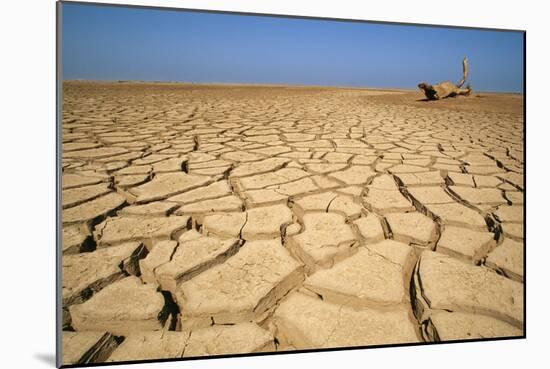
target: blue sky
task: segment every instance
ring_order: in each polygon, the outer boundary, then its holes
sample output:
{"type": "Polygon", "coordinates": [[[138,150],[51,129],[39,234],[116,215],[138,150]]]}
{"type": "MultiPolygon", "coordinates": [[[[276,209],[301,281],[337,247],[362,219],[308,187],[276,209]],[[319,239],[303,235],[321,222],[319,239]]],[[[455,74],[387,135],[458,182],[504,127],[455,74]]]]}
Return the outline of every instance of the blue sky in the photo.
{"type": "Polygon", "coordinates": [[[101,6],[64,3],[62,13],[62,47],[63,79],[108,80],[182,81],[202,83],[257,83],[412,88],[422,81],[433,83],[446,80],[457,81],[461,79],[461,62],[464,55],[469,57],[470,75],[469,81],[475,90],[517,92],[523,91],[523,34],[518,32],[458,29],[322,20],[287,18],[101,6]]]}

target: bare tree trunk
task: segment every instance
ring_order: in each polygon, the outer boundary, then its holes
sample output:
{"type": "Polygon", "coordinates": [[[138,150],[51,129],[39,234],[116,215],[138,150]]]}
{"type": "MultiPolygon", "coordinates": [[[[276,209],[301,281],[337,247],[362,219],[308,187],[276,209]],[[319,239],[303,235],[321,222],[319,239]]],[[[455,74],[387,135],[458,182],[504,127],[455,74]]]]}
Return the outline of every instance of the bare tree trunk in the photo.
{"type": "Polygon", "coordinates": [[[437,100],[449,97],[453,97],[461,95],[466,96],[470,95],[472,90],[469,84],[464,88],[462,88],[468,76],[468,59],[465,57],[463,60],[463,77],[461,81],[456,85],[451,82],[447,81],[438,83],[434,85],[428,84],[424,82],[418,84],[419,89],[424,93],[428,100],[437,100]]]}
{"type": "Polygon", "coordinates": [[[468,59],[465,57],[463,60],[463,77],[461,81],[456,85],[459,88],[461,88],[465,82],[468,76],[468,59]]]}

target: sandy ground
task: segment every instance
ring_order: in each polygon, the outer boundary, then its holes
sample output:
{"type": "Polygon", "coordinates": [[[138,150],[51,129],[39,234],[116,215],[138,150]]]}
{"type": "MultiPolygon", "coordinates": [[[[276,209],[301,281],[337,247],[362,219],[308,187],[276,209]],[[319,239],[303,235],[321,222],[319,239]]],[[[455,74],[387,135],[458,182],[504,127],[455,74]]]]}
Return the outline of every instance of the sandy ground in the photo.
{"type": "Polygon", "coordinates": [[[471,96],[427,103],[419,92],[408,91],[298,87],[66,82],[63,87],[62,139],[63,299],[63,359],[65,363],[121,361],[318,348],[414,343],[523,335],[524,209],[523,95],[475,93],[471,96]]]}

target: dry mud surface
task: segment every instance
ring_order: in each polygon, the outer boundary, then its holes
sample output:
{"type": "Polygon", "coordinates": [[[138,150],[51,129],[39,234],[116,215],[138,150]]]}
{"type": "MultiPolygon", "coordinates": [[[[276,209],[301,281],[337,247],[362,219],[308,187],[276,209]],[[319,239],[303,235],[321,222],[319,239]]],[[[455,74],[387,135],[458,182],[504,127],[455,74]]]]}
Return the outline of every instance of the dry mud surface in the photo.
{"type": "Polygon", "coordinates": [[[475,94],[470,97],[425,103],[417,92],[327,88],[66,82],[63,87],[62,142],[62,241],[63,359],[66,364],[187,357],[209,355],[471,339],[523,335],[524,320],[524,224],[523,99],[520,95],[475,94]]]}

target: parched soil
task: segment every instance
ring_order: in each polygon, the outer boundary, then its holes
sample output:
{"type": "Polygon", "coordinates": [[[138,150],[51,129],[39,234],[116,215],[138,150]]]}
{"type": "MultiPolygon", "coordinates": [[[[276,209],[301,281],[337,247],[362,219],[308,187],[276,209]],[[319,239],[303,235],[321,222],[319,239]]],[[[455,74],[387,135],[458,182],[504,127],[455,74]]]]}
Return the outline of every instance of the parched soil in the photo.
{"type": "Polygon", "coordinates": [[[428,102],[416,91],[280,86],[211,85],[124,82],[112,83],[71,81],[63,83],[62,144],[62,240],[63,362],[67,364],[191,357],[243,353],[523,336],[524,324],[524,134],[523,95],[475,93],[471,96],[428,102]]]}

